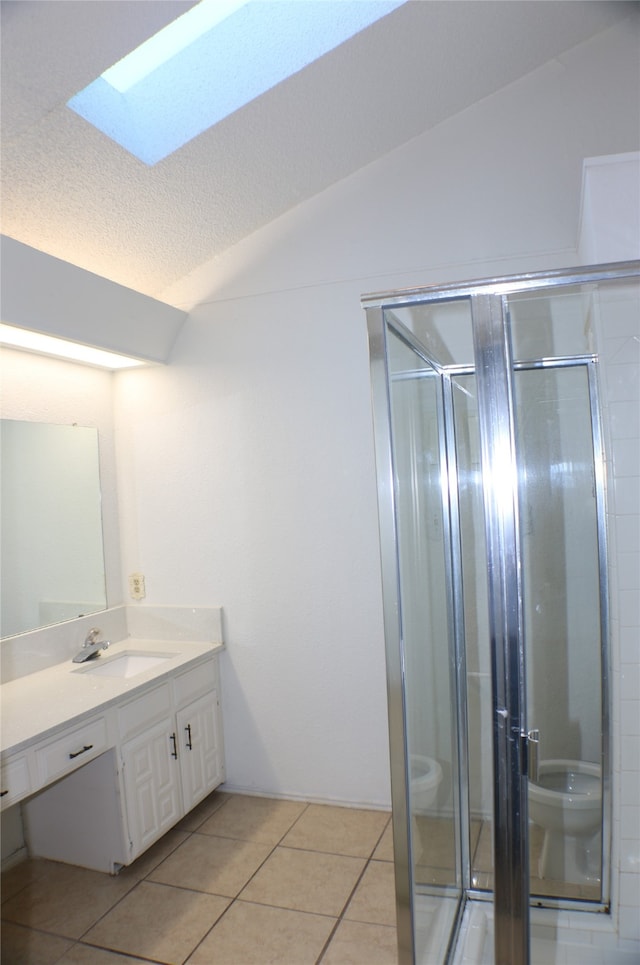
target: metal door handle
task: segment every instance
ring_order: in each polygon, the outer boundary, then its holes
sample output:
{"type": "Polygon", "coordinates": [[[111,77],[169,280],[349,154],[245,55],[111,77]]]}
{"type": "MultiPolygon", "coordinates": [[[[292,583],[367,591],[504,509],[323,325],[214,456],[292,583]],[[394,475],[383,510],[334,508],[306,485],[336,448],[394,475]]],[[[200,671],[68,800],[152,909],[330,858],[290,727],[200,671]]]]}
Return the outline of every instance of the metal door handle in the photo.
{"type": "Polygon", "coordinates": [[[539,729],[531,729],[527,735],[527,755],[528,779],[534,783],[538,783],[539,777],[539,755],[540,733],[539,729]]]}

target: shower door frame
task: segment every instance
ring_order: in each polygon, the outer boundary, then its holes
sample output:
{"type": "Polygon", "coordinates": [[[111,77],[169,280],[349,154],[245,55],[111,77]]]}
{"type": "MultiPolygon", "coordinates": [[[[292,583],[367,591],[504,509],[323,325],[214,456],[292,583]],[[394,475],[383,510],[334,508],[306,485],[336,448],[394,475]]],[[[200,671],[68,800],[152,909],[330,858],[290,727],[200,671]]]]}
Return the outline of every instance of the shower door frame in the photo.
{"type": "MultiPolygon", "coordinates": [[[[396,923],[398,938],[399,965],[414,965],[414,905],[408,751],[406,730],[407,708],[404,682],[405,662],[398,552],[398,523],[394,473],[390,387],[385,320],[382,308],[371,307],[367,312],[368,318],[371,365],[372,397],[375,411],[374,426],[379,502],[379,533],[382,561],[382,581],[385,636],[396,896],[396,923]]],[[[445,568],[447,572],[447,599],[448,623],[453,641],[449,656],[449,669],[457,704],[457,721],[454,762],[457,770],[467,773],[466,702],[461,696],[464,692],[463,605],[461,595],[454,592],[455,574],[461,567],[457,484],[455,458],[450,449],[453,432],[453,408],[450,378],[420,342],[396,319],[390,326],[401,340],[430,366],[439,381],[438,407],[442,415],[438,428],[441,475],[450,483],[442,491],[443,512],[449,524],[444,530],[445,568]]],[[[461,833],[468,814],[467,783],[453,780],[453,793],[458,819],[455,828],[456,852],[461,855],[460,900],[453,919],[446,957],[452,953],[461,921],[469,879],[468,836],[461,833]]],[[[409,373],[410,378],[431,377],[426,371],[409,373]]]]}
{"type": "MultiPolygon", "coordinates": [[[[385,312],[417,304],[469,300],[471,308],[479,418],[489,593],[489,624],[492,671],[494,789],[494,932],[496,965],[528,965],[530,957],[529,925],[528,774],[525,656],[523,626],[517,471],[513,390],[513,364],[507,303],[509,295],[638,277],[640,262],[622,262],[574,269],[553,270],[363,296],[369,330],[382,563],[385,634],[390,675],[388,682],[390,743],[392,762],[392,801],[394,812],[408,816],[408,786],[399,631],[397,622],[398,584],[394,519],[394,487],[385,345],[385,312]]],[[[400,964],[415,962],[409,829],[394,836],[396,872],[400,964]]],[[[603,750],[603,842],[610,829],[610,740],[608,715],[608,631],[602,635],[603,750]]],[[[468,805],[468,774],[461,772],[459,799],[464,807],[468,805]]],[[[603,526],[599,524],[599,566],[607,568],[603,526]]],[[[431,364],[435,364],[417,338],[408,332],[411,341],[431,364]]],[[[604,628],[608,606],[606,593],[601,588],[602,622],[604,628]]],[[[459,869],[468,891],[469,867],[459,869]]],[[[459,819],[469,827],[468,806],[459,819]]],[[[466,760],[464,748],[458,760],[466,760]]]]}

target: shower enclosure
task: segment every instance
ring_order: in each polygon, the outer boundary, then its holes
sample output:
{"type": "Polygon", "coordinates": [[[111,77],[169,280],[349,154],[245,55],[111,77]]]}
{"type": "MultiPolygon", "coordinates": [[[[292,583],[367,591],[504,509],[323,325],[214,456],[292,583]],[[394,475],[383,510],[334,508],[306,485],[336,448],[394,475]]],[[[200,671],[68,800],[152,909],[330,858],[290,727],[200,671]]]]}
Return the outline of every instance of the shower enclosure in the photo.
{"type": "Polygon", "coordinates": [[[599,400],[599,342],[601,331],[638,279],[639,263],[619,264],[519,276],[363,297],[370,344],[386,642],[398,933],[401,964],[448,962],[451,958],[466,901],[493,901],[495,962],[509,965],[529,962],[529,905],[609,910],[611,802],[605,454],[599,400]]]}

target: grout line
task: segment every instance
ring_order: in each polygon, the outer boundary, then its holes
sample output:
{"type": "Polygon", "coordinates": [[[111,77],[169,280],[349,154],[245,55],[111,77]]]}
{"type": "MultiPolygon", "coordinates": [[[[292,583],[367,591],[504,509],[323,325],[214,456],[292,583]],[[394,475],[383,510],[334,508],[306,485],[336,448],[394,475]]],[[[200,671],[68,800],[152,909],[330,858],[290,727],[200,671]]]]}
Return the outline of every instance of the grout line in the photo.
{"type": "MultiPolygon", "coordinates": [[[[63,953],[63,958],[76,947],[85,948],[91,948],[105,951],[112,955],[123,955],[136,961],[147,963],[151,963],[151,965],[167,965],[162,959],[149,958],[130,952],[123,952],[101,945],[94,944],[80,940],[76,940],[74,945],[67,952],[63,953]]],[[[38,965],[34,961],[33,965],[38,965]]]]}
{"type": "Polygon", "coordinates": [[[352,890],[337,920],[335,925],[327,939],[315,964],[319,965],[328,950],[333,939],[341,923],[345,921],[344,916],[367,870],[374,859],[373,856],[380,844],[382,839],[388,828],[391,818],[390,816],[384,827],[370,853],[369,858],[365,860],[365,865],[352,890]]]}
{"type": "MultiPolygon", "coordinates": [[[[184,829],[179,832],[188,835],[184,840],[179,842],[141,878],[134,878],[134,884],[122,896],[91,924],[81,935],[78,940],[82,941],[89,931],[101,921],[109,914],[143,882],[154,884],[163,884],[163,883],[149,881],[149,876],[155,872],[179,847],[192,837],[195,832],[184,829]]],[[[148,851],[140,855],[139,859],[135,859],[131,866],[125,866],[122,870],[124,874],[121,880],[124,880],[128,870],[133,867],[137,860],[143,860],[148,851]]],[[[203,819],[203,824],[213,814],[217,813],[229,801],[222,801],[216,809],[203,819]]],[[[165,839],[176,827],[174,826],[158,839],[151,848],[165,839]]],[[[118,875],[112,877],[120,877],[120,872],[118,875]]],[[[189,890],[195,891],[195,889],[182,889],[189,890]]],[[[102,948],[105,946],[94,946],[102,948]]],[[[129,872],[132,878],[133,873],[129,872]]]]}
{"type": "Polygon", "coordinates": [[[365,864],[352,889],[348,896],[344,905],[317,959],[315,965],[320,965],[322,959],[326,953],[340,925],[344,920],[344,915],[355,893],[359,886],[370,863],[371,858],[365,860],[365,864]]]}
{"type": "Polygon", "coordinates": [[[284,844],[280,844],[276,845],[283,850],[287,850],[312,854],[328,855],[334,857],[338,857],[367,862],[373,859],[360,855],[346,854],[343,852],[336,852],[323,849],[321,850],[308,847],[295,846],[284,844]]]}
{"type": "MultiPolygon", "coordinates": [[[[227,907],[211,926],[192,950],[189,957],[193,955],[196,951],[208,937],[213,929],[219,924],[236,902],[242,900],[240,896],[250,882],[264,865],[271,857],[289,832],[306,811],[309,805],[305,805],[302,811],[294,821],[281,836],[261,863],[244,883],[236,896],[232,897],[227,907]]],[[[241,839],[234,838],[226,840],[246,841],[248,839],[241,839]]],[[[278,906],[268,906],[271,907],[280,907],[278,906]]]]}
{"type": "MultiPolygon", "coordinates": [[[[220,923],[227,914],[230,908],[235,904],[237,897],[235,898],[230,898],[229,903],[223,911],[210,926],[202,937],[190,951],[185,961],[192,957],[196,951],[208,937],[213,929],[220,923]]],[[[221,897],[229,897],[227,896],[218,896],[221,897]]]]}
{"type": "Polygon", "coordinates": [[[77,940],[82,940],[88,933],[95,926],[101,921],[113,910],[128,896],[136,889],[143,879],[135,880],[132,886],[102,914],[91,923],[80,935],[77,940]]]}
{"type": "Polygon", "coordinates": [[[332,942],[343,919],[341,915],[337,920],[321,950],[320,954],[316,960],[315,965],[320,965],[332,942]]]}
{"type": "MultiPolygon", "coordinates": [[[[388,829],[390,816],[385,823],[367,857],[306,848],[293,848],[283,843],[287,836],[304,816],[311,804],[306,803],[301,811],[273,845],[259,865],[247,879],[236,896],[220,895],[216,893],[205,892],[175,884],[151,881],[150,876],[196,833],[205,838],[219,837],[225,840],[263,844],[268,846],[269,842],[253,842],[247,838],[231,838],[227,836],[202,834],[199,830],[202,825],[226,806],[234,795],[228,794],[227,799],[221,802],[218,807],[208,813],[194,830],[175,827],[184,837],[179,841],[141,877],[136,877],[130,870],[131,866],[123,868],[123,880],[128,871],[131,879],[131,886],[77,938],[60,935],[56,932],[42,932],[61,938],[65,938],[76,946],[98,948],[114,954],[115,950],[102,945],[96,945],[84,940],[89,931],[107,916],[143,882],[168,887],[176,888],[196,894],[213,894],[228,901],[228,905],[216,919],[189,953],[190,958],[222,920],[237,901],[247,904],[284,910],[299,914],[308,914],[335,921],[331,931],[321,950],[317,963],[323,959],[349,906],[369,867],[373,861],[384,862],[385,859],[374,859],[374,855],[388,829]],[[338,916],[331,915],[316,911],[304,911],[300,909],[283,908],[279,905],[270,905],[260,902],[249,902],[242,898],[243,893],[249,884],[279,848],[295,851],[304,851],[311,854],[352,858],[365,862],[338,916]]],[[[120,952],[137,961],[154,963],[158,961],[134,953],[120,952]]],[[[42,931],[16,922],[16,925],[30,931],[42,931]]],[[[29,887],[28,882],[21,891],[29,887]]],[[[158,839],[158,843],[163,840],[164,836],[158,839]]],[[[144,853],[139,860],[144,860],[144,853]]],[[[39,859],[28,859],[34,861],[39,859]]]]}
{"type": "Polygon", "coordinates": [[[36,881],[46,877],[48,871],[47,864],[57,864],[50,859],[42,858],[31,858],[27,856],[24,862],[13,866],[2,873],[3,878],[10,875],[13,869],[21,866],[22,863],[29,862],[34,865],[38,864],[41,868],[41,873],[36,875],[33,880],[26,881],[19,889],[6,898],[0,896],[2,906],[15,898],[32,885],[36,881]]]}
{"type": "MultiPolygon", "coordinates": [[[[89,931],[94,927],[116,908],[124,899],[131,895],[142,882],[153,884],[164,884],[161,882],[155,882],[149,881],[149,877],[183,844],[192,837],[195,832],[184,830],[180,832],[188,835],[184,840],[179,842],[144,875],[140,878],[134,878],[134,884],[122,896],[101,915],[79,936],[78,941],[82,941],[89,931]]],[[[148,851],[140,855],[139,859],[135,859],[131,866],[125,866],[122,870],[124,874],[121,880],[124,880],[128,870],[133,867],[137,860],[143,860],[148,851]]],[[[154,843],[151,848],[165,839],[175,828],[171,828],[154,843]]],[[[211,813],[216,813],[228,802],[224,801],[211,813]]],[[[120,872],[115,876],[107,876],[110,877],[120,877],[120,872]]],[[[133,873],[129,872],[130,875],[133,879],[133,873]]],[[[209,820],[206,817],[202,822],[209,820]]],[[[195,889],[182,889],[185,890],[191,890],[195,891],[195,889]]],[[[105,946],[93,946],[103,948],[105,946]]]]}

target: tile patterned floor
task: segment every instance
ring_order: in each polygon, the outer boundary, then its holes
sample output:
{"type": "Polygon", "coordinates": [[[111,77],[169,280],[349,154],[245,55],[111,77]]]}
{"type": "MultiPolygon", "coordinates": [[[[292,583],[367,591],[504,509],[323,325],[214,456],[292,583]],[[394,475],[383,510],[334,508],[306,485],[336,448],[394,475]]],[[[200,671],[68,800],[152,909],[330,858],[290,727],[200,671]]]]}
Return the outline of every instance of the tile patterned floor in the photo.
{"type": "MultiPolygon", "coordinates": [[[[27,860],[2,875],[2,965],[271,965],[397,965],[393,855],[390,815],[384,811],[358,810],[218,792],[214,793],[139,859],[115,877],[43,859],[27,860]]],[[[430,884],[454,882],[454,843],[451,820],[418,815],[414,827],[421,853],[415,870],[419,881],[430,884]]],[[[477,887],[491,887],[491,825],[472,821],[470,842],[477,887]]],[[[542,838],[533,833],[532,858],[537,856],[542,838]]],[[[531,879],[541,890],[546,883],[531,879]]]]}
{"type": "Polygon", "coordinates": [[[148,962],[172,965],[389,965],[397,964],[392,840],[389,813],[333,807],[215,792],[136,862],[114,877],[42,859],[28,860],[2,875],[2,965],[138,965],[148,962]]]}

